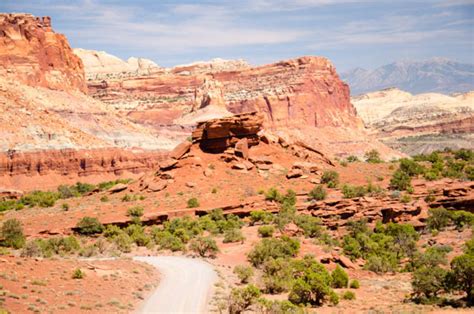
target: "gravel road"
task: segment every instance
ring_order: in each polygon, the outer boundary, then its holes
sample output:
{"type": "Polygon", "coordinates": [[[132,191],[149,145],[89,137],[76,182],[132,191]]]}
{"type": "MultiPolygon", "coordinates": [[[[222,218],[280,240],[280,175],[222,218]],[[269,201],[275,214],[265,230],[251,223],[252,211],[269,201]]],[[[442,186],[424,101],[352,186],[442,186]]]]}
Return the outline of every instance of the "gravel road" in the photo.
{"type": "Polygon", "coordinates": [[[217,276],[212,266],[202,260],[190,258],[173,256],[149,256],[147,257],[134,257],[134,260],[145,262],[150,264],[157,268],[162,276],[161,281],[158,287],[139,309],[137,313],[204,313],[208,312],[207,307],[212,286],[217,279],[217,276]]]}

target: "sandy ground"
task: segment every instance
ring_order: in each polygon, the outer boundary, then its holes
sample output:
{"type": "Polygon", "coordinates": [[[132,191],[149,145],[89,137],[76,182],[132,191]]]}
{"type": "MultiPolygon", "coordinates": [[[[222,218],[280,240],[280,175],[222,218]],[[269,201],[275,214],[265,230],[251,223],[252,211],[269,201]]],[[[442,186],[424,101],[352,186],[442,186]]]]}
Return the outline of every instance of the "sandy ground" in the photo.
{"type": "Polygon", "coordinates": [[[212,286],[217,279],[216,273],[211,265],[202,260],[175,256],[150,256],[148,257],[134,257],[134,260],[145,262],[150,264],[157,268],[162,275],[162,280],[159,286],[138,310],[138,313],[208,313],[207,307],[212,286]]]}

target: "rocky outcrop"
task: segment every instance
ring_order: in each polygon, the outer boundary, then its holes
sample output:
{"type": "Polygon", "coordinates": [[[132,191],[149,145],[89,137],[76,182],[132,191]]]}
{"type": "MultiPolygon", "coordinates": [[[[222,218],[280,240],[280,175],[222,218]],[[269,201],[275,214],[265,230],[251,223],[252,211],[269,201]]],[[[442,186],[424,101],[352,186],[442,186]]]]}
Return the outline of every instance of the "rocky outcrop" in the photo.
{"type": "Polygon", "coordinates": [[[161,68],[154,62],[148,59],[132,57],[125,61],[104,51],[87,50],[85,49],[77,48],[72,51],[83,61],[86,74],[86,78],[90,80],[103,79],[109,79],[113,77],[122,77],[143,75],[147,75],[160,70],[161,68]]]}
{"type": "Polygon", "coordinates": [[[65,36],[54,32],[51,27],[51,17],[37,17],[27,14],[0,14],[0,76],[10,77],[32,86],[40,86],[58,90],[69,91],[75,90],[84,92],[88,90],[85,82],[83,65],[81,59],[74,54],[65,36]]]}
{"type": "Polygon", "coordinates": [[[474,92],[450,96],[436,93],[413,95],[395,88],[391,88],[382,91],[370,93],[352,98],[352,101],[367,127],[371,129],[378,137],[396,148],[401,148],[410,154],[425,153],[437,149],[448,147],[455,149],[462,147],[473,148],[472,139],[474,135],[474,92]],[[457,134],[453,137],[449,134],[457,134]]]}
{"type": "Polygon", "coordinates": [[[74,183],[86,177],[88,181],[105,181],[116,177],[131,176],[156,168],[161,160],[166,159],[166,154],[157,152],[131,151],[110,148],[108,149],[84,150],[74,150],[70,149],[33,152],[18,152],[12,151],[0,154],[0,188],[10,188],[25,189],[38,188],[38,180],[41,180],[41,188],[46,189],[66,183],[74,183]]]}
{"type": "Polygon", "coordinates": [[[263,117],[254,112],[249,113],[240,114],[230,117],[211,120],[199,123],[192,135],[193,142],[199,143],[200,148],[204,151],[222,153],[228,148],[236,145],[240,139],[246,138],[246,145],[249,146],[258,144],[259,140],[258,132],[262,129],[263,117]]]}

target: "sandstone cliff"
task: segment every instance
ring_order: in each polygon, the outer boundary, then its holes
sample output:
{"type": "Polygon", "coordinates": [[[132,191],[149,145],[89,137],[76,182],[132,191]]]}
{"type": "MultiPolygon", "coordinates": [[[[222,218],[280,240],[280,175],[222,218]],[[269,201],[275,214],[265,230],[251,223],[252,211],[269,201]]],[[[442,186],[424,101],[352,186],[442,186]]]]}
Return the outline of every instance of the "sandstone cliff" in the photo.
{"type": "Polygon", "coordinates": [[[40,86],[58,90],[70,91],[75,90],[86,92],[87,88],[84,77],[84,72],[82,62],[72,51],[65,36],[54,32],[51,27],[51,21],[49,17],[38,18],[28,14],[0,14],[0,76],[9,77],[32,86],[40,86]]]}
{"type": "Polygon", "coordinates": [[[474,92],[454,95],[447,95],[432,93],[413,95],[395,88],[392,88],[366,94],[352,98],[352,101],[367,127],[371,129],[377,136],[395,148],[400,148],[411,154],[426,152],[447,147],[454,148],[474,148],[473,140],[474,136],[474,92]]]}

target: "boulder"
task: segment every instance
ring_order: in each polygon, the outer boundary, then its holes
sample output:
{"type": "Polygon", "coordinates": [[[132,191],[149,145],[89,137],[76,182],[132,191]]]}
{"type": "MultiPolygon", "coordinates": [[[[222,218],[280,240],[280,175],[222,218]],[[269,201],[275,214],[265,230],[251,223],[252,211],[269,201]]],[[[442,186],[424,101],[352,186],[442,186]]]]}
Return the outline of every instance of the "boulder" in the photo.
{"type": "Polygon", "coordinates": [[[158,192],[164,190],[167,186],[167,182],[165,181],[153,181],[155,182],[151,182],[148,186],[148,190],[152,192],[158,192]]]}
{"type": "Polygon", "coordinates": [[[184,141],[173,149],[169,154],[170,158],[178,160],[179,159],[187,153],[190,149],[192,145],[193,144],[189,141],[184,141]]]}
{"type": "Polygon", "coordinates": [[[235,152],[234,152],[236,156],[241,157],[245,159],[248,159],[249,150],[247,138],[242,138],[236,143],[235,148],[235,152]]]}
{"type": "Polygon", "coordinates": [[[289,179],[298,178],[303,176],[303,171],[300,169],[292,169],[287,173],[286,177],[289,179]]]}
{"type": "Polygon", "coordinates": [[[118,184],[117,184],[112,187],[108,190],[111,193],[115,193],[123,191],[127,189],[129,187],[125,184],[120,183],[118,184]]]}
{"type": "Polygon", "coordinates": [[[245,164],[241,163],[233,163],[232,165],[232,169],[243,170],[247,170],[247,166],[246,168],[245,164]]]}
{"type": "Polygon", "coordinates": [[[197,186],[197,184],[193,182],[186,182],[186,184],[185,185],[190,188],[193,188],[197,186]]]}
{"type": "Polygon", "coordinates": [[[159,163],[159,166],[161,170],[169,170],[176,166],[178,162],[178,160],[170,158],[167,159],[159,163]]]}

